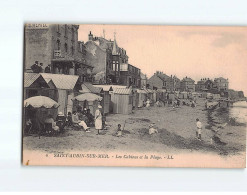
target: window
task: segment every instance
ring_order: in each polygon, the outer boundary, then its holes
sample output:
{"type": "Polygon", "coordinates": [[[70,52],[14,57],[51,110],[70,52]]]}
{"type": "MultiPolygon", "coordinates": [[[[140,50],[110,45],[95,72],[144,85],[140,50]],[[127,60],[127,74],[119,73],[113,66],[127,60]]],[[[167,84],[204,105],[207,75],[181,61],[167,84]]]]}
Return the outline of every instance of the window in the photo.
{"type": "Polygon", "coordinates": [[[72,45],[71,50],[71,54],[74,55],[74,47],[72,45]]]}
{"type": "Polygon", "coordinates": [[[60,50],[60,40],[57,40],[57,50],[60,50]]]}
{"type": "Polygon", "coordinates": [[[72,26],[72,41],[74,41],[74,28],[72,26]]]}
{"type": "Polygon", "coordinates": [[[65,52],[68,52],[68,46],[66,42],[64,46],[65,46],[65,52]]]}
{"type": "Polygon", "coordinates": [[[112,70],[114,71],[118,71],[119,69],[118,65],[118,61],[113,61],[113,62],[112,66],[113,64],[112,70]]]}
{"type": "Polygon", "coordinates": [[[68,28],[66,24],[65,26],[65,37],[67,37],[67,32],[68,28]]]}
{"type": "Polygon", "coordinates": [[[60,32],[60,25],[58,23],[57,28],[57,32],[60,32]]]}

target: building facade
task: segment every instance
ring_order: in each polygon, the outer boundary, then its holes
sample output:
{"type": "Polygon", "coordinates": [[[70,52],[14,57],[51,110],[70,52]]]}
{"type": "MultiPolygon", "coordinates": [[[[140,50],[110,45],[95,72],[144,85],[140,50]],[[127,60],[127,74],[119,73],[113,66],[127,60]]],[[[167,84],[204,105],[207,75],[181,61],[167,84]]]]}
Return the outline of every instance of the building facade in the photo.
{"type": "Polygon", "coordinates": [[[214,83],[211,79],[207,78],[202,78],[201,80],[197,82],[195,90],[199,92],[206,91],[212,91],[214,87],[214,83]]]}
{"type": "Polygon", "coordinates": [[[224,77],[218,77],[220,78],[215,78],[214,81],[214,88],[218,90],[220,92],[228,91],[229,87],[229,83],[228,79],[222,78],[224,77]]]}
{"type": "Polygon", "coordinates": [[[90,81],[92,78],[92,74],[93,66],[88,65],[85,60],[86,54],[86,49],[84,43],[78,41],[78,33],[79,25],[67,24],[60,24],[56,25],[50,24],[27,24],[25,27],[25,72],[32,72],[31,67],[34,63],[36,61],[43,64],[43,69],[44,71],[49,64],[51,69],[48,72],[56,74],[77,75],[79,76],[81,81],[90,81]]]}
{"type": "Polygon", "coordinates": [[[170,77],[162,72],[158,71],[153,75],[153,76],[148,79],[147,83],[149,87],[149,88],[154,89],[166,89],[168,91],[176,91],[180,90],[180,78],[179,80],[176,76],[172,76],[172,74],[170,77]]]}
{"type": "Polygon", "coordinates": [[[93,75],[94,73],[94,83],[97,84],[120,84],[120,65],[128,63],[128,57],[125,50],[122,48],[118,47],[115,36],[113,42],[112,40],[108,40],[102,37],[96,37],[90,32],[88,36],[88,40],[85,44],[87,51],[86,60],[88,64],[94,66],[93,75]]]}
{"type": "Polygon", "coordinates": [[[195,81],[192,79],[186,76],[187,77],[183,78],[180,85],[181,91],[194,92],[195,90],[195,81]]]}
{"type": "Polygon", "coordinates": [[[148,80],[146,75],[141,72],[140,74],[141,80],[141,88],[146,88],[147,86],[147,80],[148,80]]]}
{"type": "Polygon", "coordinates": [[[122,63],[120,66],[120,84],[129,87],[131,86],[136,88],[140,88],[141,86],[141,82],[140,69],[130,64],[128,64],[122,63]]]}

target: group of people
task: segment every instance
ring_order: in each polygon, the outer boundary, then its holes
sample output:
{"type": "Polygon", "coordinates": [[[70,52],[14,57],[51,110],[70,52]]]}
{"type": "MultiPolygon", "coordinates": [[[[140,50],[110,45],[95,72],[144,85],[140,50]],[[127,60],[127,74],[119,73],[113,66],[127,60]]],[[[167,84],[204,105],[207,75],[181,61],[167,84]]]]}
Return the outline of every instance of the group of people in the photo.
{"type": "Polygon", "coordinates": [[[43,120],[42,117],[37,113],[36,112],[36,116],[33,121],[29,117],[25,123],[25,133],[27,133],[28,134],[32,129],[34,125],[39,132],[43,131],[47,131],[46,126],[48,124],[49,124],[53,131],[56,132],[61,132],[64,130],[65,126],[70,127],[75,127],[75,126],[83,128],[86,132],[90,132],[90,127],[96,126],[95,127],[95,128],[98,132],[98,134],[100,134],[100,130],[102,130],[104,121],[101,119],[103,119],[101,111],[102,106],[100,104],[95,111],[95,116],[92,115],[89,109],[84,108],[83,110],[79,108],[71,114],[71,112],[68,112],[67,118],[62,112],[59,112],[55,120],[51,114],[48,114],[43,120]]]}
{"type": "MultiPolygon", "coordinates": [[[[54,121],[53,115],[49,114],[43,119],[37,112],[34,120],[31,120],[31,118],[28,118],[25,125],[25,133],[29,134],[33,128],[37,128],[35,129],[38,130],[38,132],[40,132],[45,129],[46,129],[46,125],[49,124],[51,125],[52,130],[56,132],[63,131],[65,126],[68,125],[68,120],[64,115],[62,112],[59,112],[55,120],[54,121]]],[[[47,131],[49,131],[48,129],[47,131]]]]}
{"type": "Polygon", "coordinates": [[[38,61],[34,61],[36,62],[31,66],[31,71],[32,69],[33,73],[43,73],[43,72],[47,73],[51,73],[51,65],[49,64],[44,70],[43,67],[43,63],[38,64],[40,63],[38,61]]]}
{"type": "Polygon", "coordinates": [[[77,111],[74,111],[72,115],[69,111],[68,116],[69,126],[75,126],[82,127],[85,132],[91,132],[90,129],[91,127],[95,126],[95,128],[98,132],[99,135],[100,133],[99,131],[103,129],[102,113],[101,112],[102,106],[100,105],[99,104],[95,112],[95,116],[92,115],[89,109],[84,108],[83,111],[81,107],[78,107],[77,111]]]}

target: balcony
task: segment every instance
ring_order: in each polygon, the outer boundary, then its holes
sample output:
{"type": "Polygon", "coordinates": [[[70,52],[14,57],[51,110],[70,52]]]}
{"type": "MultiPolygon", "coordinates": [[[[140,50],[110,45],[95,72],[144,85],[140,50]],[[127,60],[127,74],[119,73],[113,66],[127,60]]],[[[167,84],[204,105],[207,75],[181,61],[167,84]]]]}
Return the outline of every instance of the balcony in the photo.
{"type": "Polygon", "coordinates": [[[61,52],[61,50],[54,50],[54,58],[58,58],[62,57],[61,52]]]}

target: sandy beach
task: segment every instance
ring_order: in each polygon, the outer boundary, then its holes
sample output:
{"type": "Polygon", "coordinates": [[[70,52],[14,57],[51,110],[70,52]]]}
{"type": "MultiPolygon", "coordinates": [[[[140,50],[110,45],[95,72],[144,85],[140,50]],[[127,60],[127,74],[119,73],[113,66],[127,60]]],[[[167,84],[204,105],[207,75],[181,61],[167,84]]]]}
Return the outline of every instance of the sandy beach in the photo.
{"type": "Polygon", "coordinates": [[[23,149],[28,150],[39,151],[49,153],[60,153],[77,151],[86,152],[94,151],[109,152],[122,152],[126,151],[131,152],[150,152],[165,153],[169,152],[176,153],[189,153],[193,152],[208,153],[226,156],[239,155],[244,155],[246,150],[246,145],[245,141],[246,135],[246,124],[234,122],[232,122],[228,114],[228,111],[219,109],[212,111],[204,110],[204,99],[199,99],[195,108],[187,106],[182,106],[175,109],[167,106],[163,107],[158,107],[142,108],[134,111],[134,113],[129,115],[115,114],[111,114],[107,116],[107,130],[102,130],[101,135],[97,135],[96,129],[92,128],[90,133],[73,129],[67,129],[64,133],[54,137],[41,136],[40,138],[36,135],[31,135],[23,137],[23,149]],[[202,141],[196,140],[196,118],[199,118],[203,125],[202,136],[202,141]],[[121,124],[124,129],[122,138],[113,136],[117,129],[117,124],[121,124]],[[149,135],[148,131],[150,123],[154,123],[158,130],[158,134],[149,135]]]}

